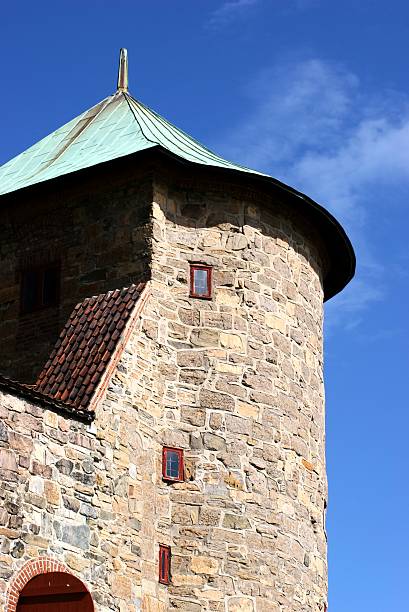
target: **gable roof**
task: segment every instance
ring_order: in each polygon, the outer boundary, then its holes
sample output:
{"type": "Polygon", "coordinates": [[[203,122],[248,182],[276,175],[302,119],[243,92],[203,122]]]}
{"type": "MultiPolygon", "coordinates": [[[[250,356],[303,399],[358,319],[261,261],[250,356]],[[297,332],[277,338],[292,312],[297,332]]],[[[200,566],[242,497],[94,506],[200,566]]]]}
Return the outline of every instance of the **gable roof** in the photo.
{"type": "Polygon", "coordinates": [[[233,169],[258,174],[242,166],[228,162],[207,148],[124,91],[120,91],[106,98],[90,109],[72,120],[5,164],[0,169],[0,196],[32,185],[154,147],[160,147],[188,161],[199,164],[233,169]]]}
{"type": "Polygon", "coordinates": [[[125,327],[145,285],[142,283],[122,289],[117,289],[104,294],[88,298],[75,306],[54,348],[33,389],[43,395],[77,409],[83,409],[88,406],[114,353],[125,327]]]}

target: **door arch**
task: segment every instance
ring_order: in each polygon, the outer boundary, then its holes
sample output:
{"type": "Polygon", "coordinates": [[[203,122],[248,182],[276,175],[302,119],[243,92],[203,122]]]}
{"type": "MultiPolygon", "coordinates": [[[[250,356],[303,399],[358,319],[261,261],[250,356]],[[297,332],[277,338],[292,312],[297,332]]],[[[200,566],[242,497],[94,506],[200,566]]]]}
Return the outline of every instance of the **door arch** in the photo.
{"type": "Polygon", "coordinates": [[[51,572],[38,575],[30,579],[20,593],[16,608],[16,612],[93,612],[94,608],[90,594],[82,582],[74,576],[68,573],[62,572],[51,572]]]}

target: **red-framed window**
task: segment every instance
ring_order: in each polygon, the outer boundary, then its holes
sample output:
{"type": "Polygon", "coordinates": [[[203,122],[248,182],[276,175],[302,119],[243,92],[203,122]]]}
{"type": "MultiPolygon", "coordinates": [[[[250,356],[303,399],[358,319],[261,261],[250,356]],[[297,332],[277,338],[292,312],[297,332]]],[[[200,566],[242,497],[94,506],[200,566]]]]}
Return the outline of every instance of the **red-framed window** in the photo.
{"type": "Polygon", "coordinates": [[[21,275],[21,311],[23,314],[33,312],[41,309],[58,305],[60,294],[60,268],[59,264],[52,264],[47,266],[25,269],[21,275]]]}
{"type": "Polygon", "coordinates": [[[210,299],[212,295],[212,269],[210,266],[200,265],[192,265],[190,267],[190,296],[198,298],[210,299]]]}
{"type": "Polygon", "coordinates": [[[184,461],[183,450],[175,448],[168,447],[164,447],[162,454],[162,475],[164,480],[173,481],[179,482],[184,480],[184,461]]]}
{"type": "Polygon", "coordinates": [[[170,584],[171,578],[171,547],[164,545],[159,545],[159,582],[166,585],[170,584]]]}

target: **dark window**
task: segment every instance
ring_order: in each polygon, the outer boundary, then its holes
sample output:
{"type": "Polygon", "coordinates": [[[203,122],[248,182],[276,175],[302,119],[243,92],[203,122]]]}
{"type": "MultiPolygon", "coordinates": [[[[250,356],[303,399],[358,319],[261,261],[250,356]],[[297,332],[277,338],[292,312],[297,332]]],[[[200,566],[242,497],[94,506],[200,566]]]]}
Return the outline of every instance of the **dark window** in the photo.
{"type": "Polygon", "coordinates": [[[208,298],[207,299],[211,298],[211,286],[212,268],[208,266],[196,265],[191,265],[190,270],[190,297],[208,298]]]}
{"type": "Polygon", "coordinates": [[[170,568],[171,554],[171,550],[169,546],[161,545],[159,547],[159,582],[162,584],[170,584],[171,574],[170,568]]]}
{"type": "Polygon", "coordinates": [[[162,463],[162,472],[164,480],[179,481],[184,481],[184,472],[183,451],[184,450],[166,447],[163,448],[162,463]]]}
{"type": "Polygon", "coordinates": [[[21,312],[28,313],[44,308],[57,305],[59,300],[60,274],[60,269],[58,265],[53,265],[48,267],[36,268],[23,271],[21,281],[21,312]]]}

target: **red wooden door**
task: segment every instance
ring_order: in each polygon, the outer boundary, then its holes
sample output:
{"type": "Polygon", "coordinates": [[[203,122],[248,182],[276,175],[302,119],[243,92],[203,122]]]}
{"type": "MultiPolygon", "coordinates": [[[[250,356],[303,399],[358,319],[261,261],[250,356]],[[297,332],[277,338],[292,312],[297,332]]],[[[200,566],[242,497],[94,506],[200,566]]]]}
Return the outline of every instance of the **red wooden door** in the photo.
{"type": "Polygon", "coordinates": [[[94,609],[91,597],[82,582],[70,574],[64,573],[57,572],[38,575],[29,581],[21,593],[17,605],[17,612],[93,612],[94,609]]]}

